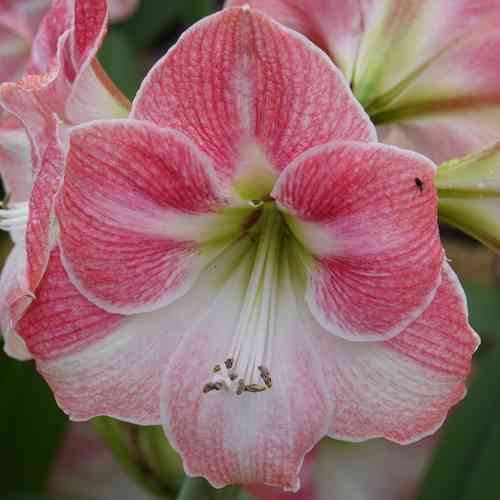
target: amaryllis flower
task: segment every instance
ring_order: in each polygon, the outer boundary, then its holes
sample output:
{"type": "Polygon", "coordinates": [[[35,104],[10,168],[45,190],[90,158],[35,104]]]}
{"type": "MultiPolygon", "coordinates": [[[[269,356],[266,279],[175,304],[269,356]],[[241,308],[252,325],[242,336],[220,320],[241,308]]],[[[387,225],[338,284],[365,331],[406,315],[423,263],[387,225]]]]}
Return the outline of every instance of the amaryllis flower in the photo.
{"type": "Polygon", "coordinates": [[[0,5],[0,82],[17,80],[23,75],[30,57],[32,43],[40,23],[50,4],[50,0],[1,0],[0,5]]]}
{"type": "Polygon", "coordinates": [[[205,476],[216,487],[237,483],[265,483],[293,490],[299,487],[298,474],[305,454],[326,434],[354,441],[379,436],[407,444],[437,430],[451,406],[463,397],[465,377],[478,340],[468,324],[463,290],[445,261],[437,229],[434,164],[420,155],[376,143],[375,130],[330,59],[304,37],[247,8],[235,8],[208,17],[192,27],[147,76],[133,104],[129,120],[97,120],[70,130],[63,183],[56,202],[60,246],[53,250],[36,298],[16,326],[64,411],[77,421],[103,414],[140,424],[163,424],[167,437],[183,458],[186,473],[205,476]]]}
{"type": "Polygon", "coordinates": [[[2,274],[0,285],[0,300],[1,326],[6,340],[5,347],[10,354],[23,359],[30,356],[18,338],[12,334],[14,324],[33,297],[47,264],[51,248],[55,245],[56,231],[53,225],[53,201],[63,173],[63,160],[62,145],[56,132],[57,128],[84,122],[97,117],[127,116],[129,103],[112,84],[94,57],[106,31],[107,15],[106,0],[56,0],[42,22],[33,45],[26,76],[18,82],[3,84],[0,89],[0,100],[10,114],[4,120],[0,129],[0,170],[8,195],[0,210],[0,229],[9,230],[16,244],[2,274]]]}
{"type": "Polygon", "coordinates": [[[307,36],[325,50],[343,72],[358,99],[378,126],[381,141],[421,152],[435,161],[440,162],[479,150],[496,141],[500,133],[500,0],[384,0],[378,1],[336,0],[228,0],[226,5],[233,6],[248,3],[307,36]]]}
{"type": "Polygon", "coordinates": [[[131,15],[139,7],[140,0],[109,0],[109,17],[112,22],[119,22],[124,20],[131,15]]]}

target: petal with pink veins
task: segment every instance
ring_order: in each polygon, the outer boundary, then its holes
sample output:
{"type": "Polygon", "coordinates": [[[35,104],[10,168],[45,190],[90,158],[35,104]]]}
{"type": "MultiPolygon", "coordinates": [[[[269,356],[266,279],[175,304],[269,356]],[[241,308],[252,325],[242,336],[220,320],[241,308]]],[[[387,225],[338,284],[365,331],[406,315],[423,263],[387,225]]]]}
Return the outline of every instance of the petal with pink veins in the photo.
{"type": "Polygon", "coordinates": [[[50,385],[61,408],[74,420],[86,420],[98,415],[106,415],[145,425],[158,425],[160,421],[160,387],[162,374],[185,331],[191,326],[193,319],[205,314],[218,290],[225,283],[227,272],[240,262],[248,249],[248,241],[242,242],[226,252],[204,272],[191,292],[168,307],[152,313],[127,316],[108,313],[86,300],[71,283],[61,262],[59,249],[53,250],[47,270],[37,291],[37,297],[17,325],[16,330],[36,358],[38,369],[50,385]]]}
{"type": "Polygon", "coordinates": [[[187,139],[177,132],[134,120],[111,120],[75,128],[71,135],[66,163],[65,181],[57,207],[64,261],[71,278],[78,288],[95,303],[109,311],[126,313],[142,312],[164,306],[187,291],[200,271],[226,244],[239,235],[246,220],[245,209],[235,209],[236,215],[227,214],[228,202],[220,191],[210,160],[187,139]]]}
{"type": "Polygon", "coordinates": [[[4,264],[0,278],[0,329],[2,333],[4,341],[4,349],[8,355],[16,359],[23,360],[31,359],[31,355],[26,346],[23,340],[15,331],[13,327],[20,312],[29,302],[26,298],[27,283],[25,277],[26,256],[24,243],[21,241],[15,245],[4,264]]]}
{"type": "Polygon", "coordinates": [[[241,321],[242,306],[247,299],[248,274],[251,270],[252,258],[247,258],[234,270],[207,313],[198,316],[170,361],[163,376],[161,400],[162,419],[168,439],[182,457],[186,473],[193,476],[203,475],[215,488],[232,484],[263,483],[294,491],[299,489],[299,474],[305,455],[323,436],[332,416],[332,398],[326,389],[321,367],[322,353],[316,338],[304,334],[304,323],[298,311],[304,310],[302,295],[297,293],[288,255],[284,255],[280,261],[278,289],[268,323],[255,325],[249,335],[257,341],[253,346],[249,343],[234,358],[233,368],[242,376],[247,356],[256,365],[259,358],[259,341],[267,328],[266,353],[268,366],[272,375],[272,388],[258,393],[246,391],[239,394],[225,389],[206,392],[204,388],[216,361],[226,359],[241,321]]]}
{"type": "Polygon", "coordinates": [[[330,362],[325,364],[326,375],[335,397],[335,413],[330,430],[330,436],[353,441],[357,441],[375,437],[384,437],[402,444],[411,443],[436,431],[442,424],[450,408],[462,399],[466,393],[465,379],[470,370],[471,358],[479,343],[479,339],[468,323],[465,297],[459,282],[450,267],[445,264],[442,283],[431,306],[420,317],[395,338],[383,343],[364,343],[330,342],[321,332],[317,335],[325,340],[322,353],[330,362]]]}
{"type": "Polygon", "coordinates": [[[350,82],[352,78],[359,46],[364,30],[363,11],[360,0],[308,0],[307,4],[302,0],[227,0],[224,7],[232,7],[248,5],[261,11],[287,26],[303,34],[328,53],[350,82]]]}
{"type": "Polygon", "coordinates": [[[417,154],[378,144],[340,142],[320,146],[307,152],[283,172],[272,193],[284,213],[291,230],[312,257],[305,257],[310,270],[309,286],[306,299],[316,319],[331,333],[350,340],[359,341],[388,339],[398,334],[424,311],[432,300],[440,281],[443,252],[438,233],[437,218],[437,196],[433,186],[434,166],[430,161],[417,154]]]}
{"type": "Polygon", "coordinates": [[[232,186],[245,199],[261,199],[268,195],[277,176],[293,159],[310,147],[330,141],[343,139],[370,141],[376,140],[374,128],[361,108],[352,96],[344,79],[325,54],[305,38],[247,7],[229,9],[204,19],[187,31],[165,57],[159,61],[146,78],[133,104],[132,117],[177,129],[188,136],[213,159],[220,179],[232,186]]]}
{"type": "Polygon", "coordinates": [[[229,0],[225,3],[228,7],[247,3],[292,28],[298,30],[327,51],[332,59],[343,71],[351,85],[354,94],[363,105],[380,132],[384,141],[402,147],[409,146],[438,163],[483,149],[498,139],[500,118],[500,74],[498,70],[500,62],[500,0],[378,0],[311,0],[305,9],[302,1],[294,0],[229,0]]]}
{"type": "Polygon", "coordinates": [[[125,117],[128,113],[128,102],[106,76],[95,57],[106,31],[107,19],[107,7],[105,0],[78,0],[74,2],[61,0],[54,3],[51,10],[46,17],[33,48],[33,67],[25,78],[15,83],[3,84],[0,88],[0,101],[5,108],[19,118],[25,124],[33,145],[34,170],[38,170],[46,149],[51,140],[52,116],[55,112],[61,120],[73,124],[100,118],[125,117]]]}

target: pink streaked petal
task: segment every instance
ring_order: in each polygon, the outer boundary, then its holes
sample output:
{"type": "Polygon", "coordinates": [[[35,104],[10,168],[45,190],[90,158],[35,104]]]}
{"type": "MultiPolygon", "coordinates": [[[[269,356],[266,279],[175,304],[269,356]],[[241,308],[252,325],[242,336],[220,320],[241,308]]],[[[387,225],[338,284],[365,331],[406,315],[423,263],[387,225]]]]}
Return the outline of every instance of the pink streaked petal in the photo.
{"type": "Polygon", "coordinates": [[[325,389],[321,366],[322,355],[314,338],[304,334],[304,326],[300,312],[304,309],[302,297],[296,297],[288,272],[283,275],[283,287],[278,294],[274,330],[270,335],[272,344],[269,366],[272,376],[272,388],[257,394],[245,392],[240,395],[225,390],[203,393],[203,387],[210,379],[214,363],[225,359],[236,328],[253,258],[243,259],[214,300],[211,310],[199,315],[172,358],[163,376],[161,403],[162,417],[167,437],[182,457],[186,474],[205,476],[214,487],[222,487],[229,484],[246,484],[263,483],[296,492],[300,486],[299,475],[305,455],[323,436],[333,411],[331,395],[325,389]]]}
{"type": "Polygon", "coordinates": [[[37,297],[18,325],[17,330],[37,359],[37,367],[51,387],[61,408],[75,420],[85,420],[98,415],[106,415],[137,423],[151,425],[160,423],[159,407],[161,376],[184,333],[198,316],[211,306],[218,284],[224,282],[228,267],[241,260],[245,247],[240,245],[236,249],[222,255],[216,263],[203,274],[193,290],[170,307],[146,315],[123,316],[108,313],[87,301],[70,282],[62,264],[57,249],[52,252],[49,265],[37,293],[37,297]]]}
{"type": "Polygon", "coordinates": [[[31,148],[29,140],[24,128],[20,122],[13,117],[9,116],[2,119],[0,123],[0,174],[6,190],[9,195],[9,199],[13,202],[24,202],[28,200],[31,192],[32,182],[31,148]]]}
{"type": "Polygon", "coordinates": [[[225,2],[225,7],[232,7],[248,5],[261,11],[287,26],[303,34],[328,53],[350,82],[352,78],[358,49],[364,28],[363,13],[360,0],[309,0],[306,5],[303,0],[229,0],[225,2]]]}
{"type": "Polygon", "coordinates": [[[45,20],[47,36],[40,41],[40,68],[47,60],[48,54],[54,52],[54,57],[42,72],[35,67],[24,79],[14,84],[5,84],[0,87],[0,101],[7,110],[15,115],[25,124],[33,145],[34,169],[38,169],[44,155],[45,149],[51,140],[51,119],[55,112],[61,119],[73,124],[100,118],[104,118],[127,115],[128,110],[127,100],[108,81],[98,63],[92,63],[106,31],[107,8],[105,0],[76,0],[73,13],[73,1],[57,1],[53,7],[56,11],[53,19],[49,13],[45,20]],[[70,25],[63,33],[61,25],[70,25]]]}
{"type": "Polygon", "coordinates": [[[141,0],[109,0],[109,17],[111,22],[117,22],[124,21],[128,17],[133,14],[138,7],[141,0]]]}
{"type": "Polygon", "coordinates": [[[333,140],[348,139],[363,141],[376,140],[375,131],[364,112],[352,96],[343,77],[326,55],[305,38],[249,8],[232,8],[206,18],[192,27],[153,69],[145,80],[133,104],[132,116],[176,129],[186,134],[213,159],[220,179],[230,180],[252,163],[266,164],[273,175],[285,168],[293,159],[310,147],[333,140]]]}
{"type": "Polygon", "coordinates": [[[50,253],[55,244],[54,210],[55,196],[61,184],[64,168],[64,152],[58,136],[59,125],[54,119],[52,138],[45,151],[41,164],[34,181],[29,203],[29,214],[26,232],[27,270],[29,287],[31,291],[36,291],[48,263],[50,253]]]}
{"type": "Polygon", "coordinates": [[[23,341],[15,332],[13,328],[16,318],[12,317],[16,314],[16,309],[23,300],[27,287],[26,278],[26,257],[24,244],[21,242],[13,247],[3,267],[0,277],[0,329],[3,335],[4,341],[4,349],[9,355],[17,359],[23,360],[30,359],[31,356],[23,341]]]}
{"type": "Polygon", "coordinates": [[[449,268],[445,265],[442,283],[431,306],[411,325],[397,337],[384,343],[361,344],[329,341],[323,333],[325,359],[336,360],[324,366],[336,399],[335,414],[330,432],[331,436],[356,441],[376,437],[384,437],[399,443],[410,443],[435,432],[444,420],[450,408],[464,397],[466,390],[464,380],[470,370],[471,357],[480,340],[468,323],[464,294],[456,277],[449,268]]]}
{"type": "Polygon", "coordinates": [[[176,132],[133,120],[113,120],[76,128],[71,135],[66,164],[65,183],[58,203],[57,212],[61,230],[61,242],[67,267],[76,285],[93,301],[111,312],[142,312],[164,306],[186,292],[205,263],[205,254],[198,240],[205,232],[210,239],[210,221],[219,217],[214,211],[224,207],[225,201],[221,196],[210,162],[190,141],[176,132]],[[81,245],[82,238],[87,242],[81,245]]]}
{"type": "Polygon", "coordinates": [[[347,142],[329,144],[315,148],[305,154],[283,172],[272,193],[283,210],[293,232],[311,253],[313,257],[309,263],[310,279],[306,299],[313,313],[324,328],[341,337],[357,341],[388,339],[396,335],[423,312],[432,300],[440,281],[443,252],[439,238],[437,222],[437,195],[433,186],[434,166],[430,161],[419,155],[388,146],[347,142]],[[422,189],[416,184],[416,179],[420,180],[422,189]]]}
{"type": "Polygon", "coordinates": [[[39,27],[32,47],[28,69],[28,73],[44,73],[49,71],[56,61],[59,39],[64,32],[71,28],[73,17],[73,2],[70,0],[54,0],[47,14],[43,19],[39,27]]]}
{"type": "Polygon", "coordinates": [[[261,500],[314,500],[319,498],[317,494],[318,490],[315,480],[314,475],[315,464],[318,458],[320,446],[317,446],[305,456],[302,469],[300,475],[300,482],[301,486],[299,491],[295,493],[284,491],[277,488],[263,485],[251,485],[244,487],[244,490],[251,494],[254,498],[261,500]]]}

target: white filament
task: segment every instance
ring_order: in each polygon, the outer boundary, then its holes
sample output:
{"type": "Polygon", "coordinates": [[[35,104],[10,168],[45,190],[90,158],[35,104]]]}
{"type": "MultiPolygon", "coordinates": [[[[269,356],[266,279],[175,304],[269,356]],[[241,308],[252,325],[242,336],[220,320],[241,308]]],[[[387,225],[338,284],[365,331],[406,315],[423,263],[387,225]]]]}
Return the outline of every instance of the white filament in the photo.
{"type": "Polygon", "coordinates": [[[29,206],[27,202],[15,203],[8,204],[8,206],[4,208],[0,208],[0,230],[8,231],[25,229],[27,225],[29,212],[29,206]]]}

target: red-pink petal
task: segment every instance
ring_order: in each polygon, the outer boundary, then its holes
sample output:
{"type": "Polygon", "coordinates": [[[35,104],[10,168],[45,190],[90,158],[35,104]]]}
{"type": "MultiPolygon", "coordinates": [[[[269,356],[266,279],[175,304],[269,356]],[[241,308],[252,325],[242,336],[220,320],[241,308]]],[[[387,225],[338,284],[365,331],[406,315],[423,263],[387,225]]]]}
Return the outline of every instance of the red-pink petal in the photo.
{"type": "Polygon", "coordinates": [[[60,186],[64,169],[64,153],[56,130],[58,126],[54,121],[53,125],[54,129],[51,134],[52,138],[45,151],[38,171],[35,177],[29,203],[29,214],[26,232],[26,244],[28,281],[30,290],[36,291],[47,265],[50,253],[55,244],[54,210],[55,196],[60,186]]]}
{"type": "Polygon", "coordinates": [[[358,103],[353,98],[341,74],[333,65],[327,56],[306,39],[248,8],[233,8],[206,18],[193,26],[153,69],[144,82],[134,102],[132,116],[176,129],[191,137],[196,144],[213,159],[220,178],[231,178],[255,160],[254,154],[260,158],[260,162],[269,163],[272,171],[277,173],[287,166],[290,161],[309,148],[332,140],[349,139],[363,141],[375,140],[374,129],[358,103]]]}
{"type": "Polygon", "coordinates": [[[465,298],[459,282],[447,264],[444,268],[442,283],[431,306],[423,313],[421,317],[395,338],[383,343],[370,344],[336,343],[324,344],[325,359],[329,355],[334,362],[325,365],[330,383],[336,399],[335,412],[330,432],[332,436],[355,441],[376,437],[384,437],[400,443],[410,443],[434,432],[443,422],[450,408],[465,396],[465,378],[470,370],[471,357],[479,342],[478,337],[468,324],[465,298]]]}
{"type": "Polygon", "coordinates": [[[321,368],[322,354],[315,339],[305,331],[302,315],[304,308],[302,297],[297,297],[289,278],[283,277],[283,289],[279,293],[272,339],[272,354],[269,368],[272,375],[272,388],[257,394],[245,392],[240,395],[225,390],[203,393],[203,387],[211,378],[214,364],[227,356],[236,329],[253,259],[244,259],[218,295],[214,295],[214,302],[206,314],[199,314],[166,368],[163,378],[161,401],[162,417],[165,431],[170,442],[182,456],[185,470],[190,475],[203,475],[215,488],[231,484],[264,483],[295,491],[300,487],[299,474],[305,455],[323,436],[333,411],[331,395],[325,389],[321,368]]]}
{"type": "Polygon", "coordinates": [[[283,172],[272,193],[284,211],[293,231],[313,256],[310,266],[310,280],[307,299],[313,313],[323,327],[335,334],[351,340],[380,340],[392,337],[419,316],[432,300],[440,280],[443,252],[439,238],[437,222],[437,196],[433,186],[434,166],[430,161],[416,154],[377,144],[347,143],[333,143],[318,147],[306,153],[283,172]]]}
{"type": "Polygon", "coordinates": [[[167,304],[185,292],[201,269],[203,259],[200,246],[194,239],[202,232],[203,216],[216,216],[215,210],[224,206],[209,160],[186,139],[176,132],[133,120],[115,120],[76,128],[71,135],[66,164],[65,182],[57,207],[62,248],[70,275],[79,288],[96,303],[110,311],[127,313],[151,310],[167,304]]]}
{"type": "Polygon", "coordinates": [[[43,23],[39,38],[35,43],[33,54],[37,61],[26,77],[16,83],[3,84],[0,88],[0,101],[5,108],[19,118],[25,125],[33,144],[33,159],[35,171],[39,168],[47,146],[51,142],[52,116],[55,112],[61,120],[72,123],[77,123],[98,118],[112,117],[126,114],[126,99],[119,95],[116,87],[109,85],[109,80],[101,77],[103,72],[93,60],[105,34],[107,6],[105,0],[76,0],[73,7],[73,2],[61,0],[53,4],[53,15],[49,13],[43,23]]]}
{"type": "Polygon", "coordinates": [[[306,3],[302,0],[226,0],[225,7],[231,7],[249,5],[254,8],[261,11],[287,26],[303,34],[328,53],[350,82],[354,71],[359,44],[364,31],[363,9],[359,0],[310,0],[306,3]]]}

